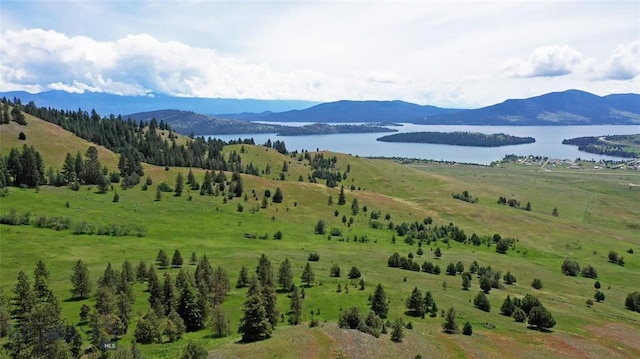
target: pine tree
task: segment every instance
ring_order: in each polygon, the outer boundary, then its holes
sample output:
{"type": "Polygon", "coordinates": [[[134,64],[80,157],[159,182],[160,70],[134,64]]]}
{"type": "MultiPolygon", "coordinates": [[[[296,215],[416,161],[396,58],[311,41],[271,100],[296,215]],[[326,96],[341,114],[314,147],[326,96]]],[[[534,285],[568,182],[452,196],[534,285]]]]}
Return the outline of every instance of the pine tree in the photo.
{"type": "Polygon", "coordinates": [[[118,279],[118,277],[116,273],[113,269],[111,265],[111,263],[108,263],[103,273],[103,276],[99,278],[98,283],[99,286],[103,286],[108,287],[114,289],[117,283],[118,279]]]}
{"type": "Polygon", "coordinates": [[[202,329],[204,325],[205,318],[199,305],[198,305],[196,293],[190,283],[186,283],[181,292],[178,301],[177,312],[183,319],[187,332],[193,332],[202,329]]]}
{"type": "Polygon", "coordinates": [[[302,274],[301,279],[301,280],[307,284],[307,287],[311,286],[314,281],[315,281],[315,275],[312,268],[311,267],[310,263],[307,262],[302,274]]]}
{"type": "Polygon", "coordinates": [[[10,316],[15,320],[20,328],[25,323],[26,317],[36,305],[36,296],[31,286],[30,280],[27,274],[22,271],[20,271],[17,278],[17,282],[13,290],[14,296],[12,299],[13,309],[10,316]]]}
{"type": "Polygon", "coordinates": [[[404,327],[403,323],[401,319],[396,319],[392,325],[391,340],[395,342],[400,342],[403,340],[404,336],[404,327]]]}
{"type": "Polygon", "coordinates": [[[165,275],[163,287],[163,296],[162,298],[164,306],[164,313],[167,315],[176,310],[177,303],[177,299],[178,299],[174,283],[169,273],[166,273],[165,275]]]}
{"type": "Polygon", "coordinates": [[[276,189],[272,199],[273,203],[282,203],[283,199],[283,194],[280,188],[276,188],[276,189]]]}
{"type": "Polygon", "coordinates": [[[455,333],[458,331],[458,326],[455,320],[456,320],[456,310],[452,307],[450,307],[447,312],[445,316],[445,320],[443,324],[443,329],[445,332],[450,334],[455,333]]]}
{"type": "Polygon", "coordinates": [[[284,258],[286,259],[280,264],[278,276],[278,283],[283,290],[289,290],[293,282],[293,277],[291,271],[291,265],[288,258],[284,258]]]}
{"type": "Polygon", "coordinates": [[[185,348],[180,358],[181,359],[206,359],[208,354],[204,347],[200,344],[190,341],[185,348]]]}
{"type": "Polygon", "coordinates": [[[221,305],[225,300],[227,295],[230,290],[230,284],[229,277],[226,271],[220,266],[218,266],[213,273],[213,277],[211,291],[211,301],[213,305],[221,305]]]}
{"type": "Polygon", "coordinates": [[[272,326],[267,315],[261,294],[262,290],[259,280],[253,280],[249,289],[243,309],[243,315],[240,322],[238,333],[242,334],[242,342],[251,342],[270,338],[272,330],[272,326]]]}
{"type": "Polygon", "coordinates": [[[293,285],[291,292],[291,299],[289,317],[289,324],[294,325],[298,325],[301,321],[302,309],[302,305],[300,295],[297,286],[293,285]]]}
{"type": "Polygon", "coordinates": [[[153,266],[151,266],[148,272],[147,278],[149,297],[148,301],[149,301],[151,307],[157,315],[164,315],[163,293],[162,286],[157,275],[153,266]]]}
{"type": "Polygon", "coordinates": [[[209,328],[210,327],[213,333],[214,337],[224,337],[228,336],[231,332],[230,322],[225,312],[221,305],[217,305],[212,308],[209,328]]]}
{"type": "Polygon", "coordinates": [[[181,196],[184,190],[184,180],[183,176],[181,172],[180,171],[177,175],[176,179],[176,183],[174,191],[175,192],[175,196],[181,196]]]}
{"type": "Polygon", "coordinates": [[[75,166],[75,162],[72,156],[69,152],[67,152],[64,163],[62,169],[62,174],[65,181],[65,183],[69,184],[75,181],[77,178],[75,166]]]}
{"type": "Polygon", "coordinates": [[[175,268],[179,268],[181,267],[183,263],[183,259],[179,250],[177,248],[174,252],[171,263],[171,266],[175,268]]]}
{"type": "Polygon", "coordinates": [[[84,299],[88,298],[91,292],[92,288],[92,284],[90,280],[89,275],[88,267],[81,261],[83,260],[78,260],[75,265],[73,270],[73,274],[71,278],[72,286],[71,292],[74,298],[84,299]]]}
{"type": "Polygon", "coordinates": [[[257,278],[262,286],[266,286],[273,287],[273,271],[271,267],[271,261],[267,258],[265,254],[262,254],[260,258],[259,263],[256,269],[257,278]]]}
{"type": "Polygon", "coordinates": [[[163,333],[168,337],[170,343],[179,340],[185,332],[186,328],[184,323],[182,319],[175,310],[171,310],[168,315],[163,333]]]}
{"type": "Polygon", "coordinates": [[[34,291],[36,296],[39,300],[43,301],[47,299],[50,293],[50,289],[48,288],[49,272],[46,266],[42,260],[39,260],[34,271],[34,291]]]}
{"type": "Polygon", "coordinates": [[[246,267],[243,266],[240,271],[239,274],[236,286],[236,288],[241,288],[245,287],[249,285],[248,271],[247,271],[246,267]]]}
{"type": "Polygon", "coordinates": [[[344,186],[341,186],[341,188],[340,193],[338,197],[338,201],[337,203],[338,205],[342,205],[346,204],[346,197],[344,191],[344,186]]]}
{"type": "Polygon", "coordinates": [[[126,282],[131,284],[135,282],[135,277],[134,270],[132,265],[127,258],[125,260],[122,265],[122,275],[126,282]]]}
{"type": "Polygon", "coordinates": [[[144,261],[140,261],[136,269],[136,280],[139,282],[145,282],[147,279],[148,274],[147,267],[146,263],[144,261]]]}
{"type": "Polygon", "coordinates": [[[138,322],[135,329],[134,336],[135,341],[142,344],[161,343],[161,334],[160,329],[159,320],[154,311],[150,309],[138,322]]]}
{"type": "Polygon", "coordinates": [[[507,295],[502,305],[500,310],[503,315],[507,316],[511,316],[515,310],[516,307],[512,301],[509,295],[507,295]]]}
{"type": "Polygon", "coordinates": [[[169,265],[169,259],[165,251],[161,249],[158,253],[157,257],[156,258],[156,263],[158,264],[160,268],[167,268],[169,265]]]}
{"type": "Polygon", "coordinates": [[[414,315],[419,316],[424,313],[424,309],[422,292],[415,286],[410,296],[406,301],[406,306],[414,315]]]}
{"type": "Polygon", "coordinates": [[[384,289],[380,283],[379,283],[374,291],[373,297],[371,303],[371,310],[377,315],[384,320],[387,316],[388,310],[388,301],[384,289]]]}

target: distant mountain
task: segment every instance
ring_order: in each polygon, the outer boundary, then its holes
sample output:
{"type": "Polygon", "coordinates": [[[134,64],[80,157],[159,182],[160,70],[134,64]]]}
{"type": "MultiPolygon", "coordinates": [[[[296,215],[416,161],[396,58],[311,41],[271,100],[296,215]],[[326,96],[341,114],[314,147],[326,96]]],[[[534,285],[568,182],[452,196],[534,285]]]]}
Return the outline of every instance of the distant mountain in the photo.
{"type": "Polygon", "coordinates": [[[232,134],[255,133],[274,133],[281,130],[283,126],[267,124],[253,123],[245,121],[233,119],[221,119],[208,115],[199,114],[192,111],[170,110],[153,111],[136,113],[124,116],[138,121],[148,121],[154,118],[159,122],[161,120],[169,124],[174,131],[186,135],[193,133],[196,135],[221,135],[232,134]]]}
{"type": "Polygon", "coordinates": [[[561,91],[525,99],[511,99],[498,104],[478,109],[463,111],[451,114],[433,116],[419,123],[428,124],[503,125],[631,125],[640,124],[640,94],[617,94],[601,97],[587,92],[576,90],[561,91]]]}
{"type": "Polygon", "coordinates": [[[343,100],[341,101],[320,104],[303,110],[295,110],[277,113],[269,112],[258,113],[218,114],[217,117],[239,119],[253,121],[284,122],[342,123],[382,123],[417,122],[423,121],[428,117],[436,115],[454,113],[461,110],[447,109],[430,106],[423,106],[402,101],[353,101],[343,100]]]}
{"type": "Polygon", "coordinates": [[[13,92],[0,92],[0,97],[6,97],[10,99],[17,97],[21,99],[23,103],[34,101],[37,105],[59,109],[72,110],[82,109],[88,111],[94,109],[102,116],[113,114],[124,114],[172,108],[206,114],[273,111],[278,112],[307,108],[316,104],[318,102],[294,100],[265,100],[243,99],[199,98],[174,97],[155,94],[151,96],[122,96],[110,94],[86,92],[82,94],[59,91],[51,91],[34,94],[21,91],[13,92]]]}

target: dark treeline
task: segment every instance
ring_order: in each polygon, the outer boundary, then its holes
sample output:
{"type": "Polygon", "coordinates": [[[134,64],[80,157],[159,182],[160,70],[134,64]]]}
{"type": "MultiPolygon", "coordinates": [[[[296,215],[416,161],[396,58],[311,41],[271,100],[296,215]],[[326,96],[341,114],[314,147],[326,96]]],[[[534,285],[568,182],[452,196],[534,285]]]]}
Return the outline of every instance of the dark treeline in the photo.
{"type": "Polygon", "coordinates": [[[627,158],[635,158],[639,156],[639,154],[630,150],[622,145],[606,142],[609,141],[615,141],[633,140],[633,135],[628,136],[624,135],[620,135],[616,136],[607,136],[604,141],[599,138],[601,137],[589,136],[562,140],[562,144],[574,145],[577,146],[580,151],[596,154],[613,156],[627,158]]]}
{"type": "Polygon", "coordinates": [[[532,143],[536,140],[532,137],[518,137],[502,133],[496,134],[488,134],[465,132],[412,132],[410,133],[402,133],[385,136],[377,139],[378,141],[389,142],[424,143],[442,144],[462,146],[489,147],[494,147],[532,143]]]}
{"type": "MultiPolygon", "coordinates": [[[[81,109],[74,111],[68,111],[36,106],[33,102],[23,105],[20,100],[16,98],[12,101],[2,97],[2,103],[61,127],[84,139],[105,147],[124,156],[125,160],[131,162],[143,162],[163,166],[178,166],[244,172],[244,167],[241,163],[240,156],[234,156],[235,163],[229,163],[222,155],[221,151],[226,143],[218,139],[207,139],[200,137],[188,140],[186,144],[178,144],[173,131],[167,123],[153,119],[148,122],[143,121],[137,122],[131,119],[124,119],[120,116],[111,115],[103,118],[93,109],[90,113],[81,109]],[[169,133],[166,139],[162,136],[165,132],[169,133]]],[[[241,141],[246,144],[254,144],[253,139],[241,141]]]]}

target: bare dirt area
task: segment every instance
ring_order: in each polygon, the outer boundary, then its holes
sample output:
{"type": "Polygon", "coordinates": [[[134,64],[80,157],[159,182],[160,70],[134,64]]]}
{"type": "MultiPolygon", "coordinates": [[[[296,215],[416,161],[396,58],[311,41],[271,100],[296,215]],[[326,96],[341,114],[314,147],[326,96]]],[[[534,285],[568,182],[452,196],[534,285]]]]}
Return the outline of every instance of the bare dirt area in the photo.
{"type": "Polygon", "coordinates": [[[604,325],[588,327],[586,329],[595,334],[595,336],[600,337],[615,345],[617,349],[636,358],[640,357],[640,331],[636,328],[631,327],[620,323],[608,323],[604,325]]]}

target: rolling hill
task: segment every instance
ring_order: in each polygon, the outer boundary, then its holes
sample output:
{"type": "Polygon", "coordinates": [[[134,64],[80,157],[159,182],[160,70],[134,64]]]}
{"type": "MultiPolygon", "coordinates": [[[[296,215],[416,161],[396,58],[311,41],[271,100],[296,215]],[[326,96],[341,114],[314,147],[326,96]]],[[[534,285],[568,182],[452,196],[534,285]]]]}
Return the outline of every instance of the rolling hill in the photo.
{"type": "MultiPolygon", "coordinates": [[[[37,226],[0,224],[0,290],[10,298],[20,271],[31,277],[37,260],[45,262],[50,274],[46,283],[59,300],[64,320],[81,333],[85,348],[90,346],[90,325],[81,321],[79,313],[83,303],[94,311],[98,300],[95,289],[87,300],[72,299],[70,291],[74,263],[83,259],[95,284],[109,264],[118,270],[125,259],[135,266],[142,261],[165,280],[196,271],[196,265],[186,262],[179,268],[160,268],[155,260],[160,249],[171,255],[178,249],[184,258],[208,256],[213,266],[224,269],[233,287],[243,267],[253,274],[262,253],[270,259],[275,278],[286,258],[290,262],[294,283],[304,289],[302,324],[294,326],[285,323],[291,300],[285,290],[276,291],[277,307],[285,319],[278,323],[270,339],[243,344],[237,331],[248,289],[231,287],[220,306],[230,323],[231,334],[218,338],[209,328],[187,333],[180,340],[137,345],[147,358],[177,358],[190,341],[207,349],[211,358],[296,358],[303,357],[356,358],[475,357],[500,358],[542,357],[546,358],[639,357],[640,314],[625,308],[625,296],[638,289],[637,274],[640,269],[638,232],[640,175],[632,171],[594,168],[585,164],[582,170],[569,169],[567,164],[527,158],[526,163],[504,162],[494,167],[459,165],[422,161],[407,164],[327,152],[281,154],[272,148],[243,144],[224,146],[223,157],[242,156],[242,162],[260,168],[259,175],[242,174],[244,196],[229,196],[230,184],[219,193],[200,195],[197,189],[186,189],[182,195],[158,192],[161,184],[173,187],[192,170],[198,184],[206,177],[206,169],[144,165],[145,177],[153,178],[153,184],[125,189],[116,184],[104,195],[87,185],[77,190],[45,185],[35,188],[11,187],[0,200],[2,217],[13,209],[20,215],[27,213],[39,224],[50,218],[67,218],[73,223],[144,226],[144,237],[74,234],[72,229],[54,229],[37,226]],[[369,298],[380,283],[388,297],[388,321],[404,320],[404,341],[392,342],[388,332],[377,337],[337,326],[339,315],[354,306],[364,315],[370,311],[369,298]],[[558,321],[549,331],[536,330],[499,312],[507,296],[521,298],[534,294],[558,321]],[[475,307],[473,301],[480,292],[481,273],[473,273],[470,290],[462,289],[460,273],[445,274],[446,266],[460,261],[469,272],[475,261],[483,268],[515,275],[518,281],[509,285],[499,281],[487,296],[492,308],[488,313],[475,307]],[[415,288],[431,293],[439,308],[434,317],[409,314],[405,302],[415,288]],[[344,206],[337,203],[341,187],[329,188],[322,181],[312,182],[314,158],[340,174],[346,198],[344,206]],[[562,274],[561,265],[566,258],[597,269],[598,288],[606,295],[605,301],[593,302],[596,279],[562,274]],[[473,327],[473,336],[443,333],[441,311],[455,307],[459,326],[468,321],[473,327]],[[420,265],[418,270],[405,270],[388,266],[388,260],[394,251],[420,265]],[[512,208],[495,201],[501,196],[531,203],[531,211],[512,208]],[[314,284],[302,284],[301,271],[308,263],[317,274],[314,284]],[[480,245],[454,239],[451,228],[460,228],[468,238],[481,237],[480,245]],[[496,253],[495,233],[512,242],[505,254],[496,253]],[[278,188],[285,195],[282,203],[261,200],[278,188]],[[451,197],[464,190],[479,201],[472,204],[451,197]],[[444,269],[441,274],[427,273],[421,266],[428,261],[444,269]],[[624,263],[611,263],[607,256],[611,250],[624,256],[624,263]],[[358,267],[363,280],[347,278],[350,267],[358,267]],[[321,219],[326,223],[327,233],[317,234],[314,228],[321,219]],[[334,264],[343,270],[340,277],[329,276],[334,264]],[[536,278],[545,284],[537,290],[529,284],[536,278]],[[308,261],[310,253],[318,253],[319,261],[308,261]]],[[[49,123],[28,116],[26,126],[0,125],[2,155],[24,142],[17,140],[17,131],[27,131],[27,143],[41,152],[46,164],[58,167],[65,152],[83,151],[91,144],[49,123]]],[[[117,342],[122,349],[129,346],[137,326],[150,307],[148,286],[143,280],[131,283],[135,295],[127,331],[117,342]]],[[[118,154],[100,151],[100,159],[114,170],[118,154]]]]}

